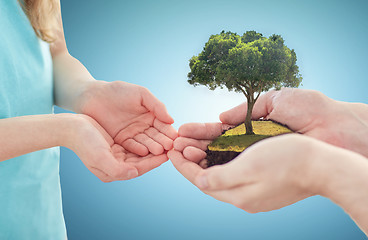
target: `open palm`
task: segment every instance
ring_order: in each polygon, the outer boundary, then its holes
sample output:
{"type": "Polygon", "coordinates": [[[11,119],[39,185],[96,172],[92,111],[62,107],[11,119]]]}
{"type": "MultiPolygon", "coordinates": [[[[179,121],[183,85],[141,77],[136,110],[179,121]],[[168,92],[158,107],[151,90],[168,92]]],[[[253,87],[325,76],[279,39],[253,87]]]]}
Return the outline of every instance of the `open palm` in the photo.
{"type": "Polygon", "coordinates": [[[141,175],[167,161],[167,156],[163,154],[156,156],[152,154],[142,157],[128,151],[118,144],[116,144],[109,134],[93,119],[85,115],[78,115],[82,122],[77,129],[73,138],[74,143],[71,147],[90,171],[104,182],[109,182],[117,180],[127,180],[141,175]]]}
{"type": "Polygon", "coordinates": [[[174,121],[167,112],[165,106],[146,89],[140,86],[119,81],[110,83],[108,82],[97,81],[85,92],[81,105],[82,113],[87,115],[96,120],[98,124],[102,126],[113,140],[114,144],[113,151],[128,158],[128,162],[138,164],[148,171],[156,166],[149,161],[156,161],[155,156],[165,158],[167,161],[166,151],[172,149],[173,140],[178,136],[176,131],[171,125],[174,121]]]}

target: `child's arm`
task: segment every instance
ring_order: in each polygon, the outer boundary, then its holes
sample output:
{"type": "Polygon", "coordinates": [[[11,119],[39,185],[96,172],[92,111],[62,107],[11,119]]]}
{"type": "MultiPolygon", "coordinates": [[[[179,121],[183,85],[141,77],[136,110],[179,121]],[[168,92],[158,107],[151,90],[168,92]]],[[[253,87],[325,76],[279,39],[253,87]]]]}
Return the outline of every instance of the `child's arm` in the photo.
{"type": "MultiPolygon", "coordinates": [[[[69,148],[77,154],[89,170],[104,182],[108,182],[116,180],[123,180],[132,178],[144,173],[145,169],[140,169],[140,166],[135,166],[128,157],[124,153],[124,149],[114,145],[112,138],[107,134],[105,130],[92,119],[85,115],[73,114],[49,114],[47,115],[38,115],[24,116],[5,119],[0,119],[0,166],[1,162],[24,154],[56,146],[64,146],[69,148]]],[[[166,161],[166,157],[153,159],[152,168],[157,166],[166,161]]]]}
{"type": "Polygon", "coordinates": [[[64,108],[80,113],[88,115],[98,122],[107,132],[112,137],[115,142],[123,147],[128,151],[143,157],[151,153],[156,156],[166,156],[166,151],[171,149],[173,141],[177,136],[177,132],[171,125],[174,121],[167,111],[165,105],[156,98],[149,90],[144,87],[120,81],[111,82],[99,81],[95,80],[81,63],[68,53],[62,28],[62,22],[60,16],[60,30],[57,35],[57,40],[51,44],[51,53],[53,58],[54,74],[54,86],[55,104],[64,108]]]}
{"type": "Polygon", "coordinates": [[[0,120],[0,161],[2,161],[32,152],[57,146],[65,146],[69,147],[72,133],[73,135],[73,125],[78,122],[76,117],[72,118],[72,114],[59,114],[55,115],[50,114],[46,115],[35,115],[18,117],[3,119],[0,120]]]}

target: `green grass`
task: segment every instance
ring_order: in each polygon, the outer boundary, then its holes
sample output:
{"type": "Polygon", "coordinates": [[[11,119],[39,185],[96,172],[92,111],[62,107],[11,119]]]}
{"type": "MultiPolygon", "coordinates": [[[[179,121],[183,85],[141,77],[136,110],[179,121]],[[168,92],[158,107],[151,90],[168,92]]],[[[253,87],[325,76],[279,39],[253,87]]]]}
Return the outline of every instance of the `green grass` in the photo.
{"type": "Polygon", "coordinates": [[[254,143],[269,137],[292,132],[291,130],[283,126],[271,121],[252,121],[253,129],[256,135],[245,135],[245,130],[244,123],[234,128],[227,131],[222,135],[215,139],[208,147],[209,150],[214,151],[230,151],[241,152],[254,143]]]}
{"type": "Polygon", "coordinates": [[[231,136],[221,136],[214,140],[209,146],[209,150],[216,151],[232,151],[241,152],[249,146],[254,143],[261,140],[272,136],[268,135],[233,135],[231,136]]]}

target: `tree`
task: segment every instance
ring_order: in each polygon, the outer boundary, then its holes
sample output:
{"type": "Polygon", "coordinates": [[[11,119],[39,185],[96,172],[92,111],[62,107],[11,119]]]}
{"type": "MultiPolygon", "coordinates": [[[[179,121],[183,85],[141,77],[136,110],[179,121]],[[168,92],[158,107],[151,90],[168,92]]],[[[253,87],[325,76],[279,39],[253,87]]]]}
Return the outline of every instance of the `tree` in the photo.
{"type": "Polygon", "coordinates": [[[219,87],[222,88],[226,87],[230,91],[240,92],[244,94],[247,100],[247,113],[245,121],[246,134],[254,134],[251,121],[252,111],[255,103],[262,92],[274,88],[279,89],[282,87],[298,87],[302,80],[298,67],[296,63],[297,58],[294,50],[290,50],[284,43],[283,38],[279,35],[272,35],[268,38],[254,31],[248,31],[241,36],[235,33],[222,31],[221,33],[210,37],[203,50],[198,56],[193,56],[190,60],[189,66],[191,70],[188,74],[188,82],[195,86],[200,85],[204,85],[213,90],[219,87]]]}

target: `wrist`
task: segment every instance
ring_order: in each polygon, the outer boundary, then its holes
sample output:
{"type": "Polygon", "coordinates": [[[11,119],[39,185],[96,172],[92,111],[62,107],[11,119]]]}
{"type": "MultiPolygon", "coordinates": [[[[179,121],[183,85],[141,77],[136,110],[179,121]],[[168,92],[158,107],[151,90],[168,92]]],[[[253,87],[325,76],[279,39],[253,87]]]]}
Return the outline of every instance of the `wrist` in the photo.
{"type": "Polygon", "coordinates": [[[74,133],[72,126],[75,121],[75,114],[65,113],[63,114],[54,114],[32,115],[16,117],[12,118],[2,119],[0,125],[0,130],[2,137],[0,140],[0,161],[16,157],[28,153],[48,148],[59,146],[64,146],[69,147],[74,133]]]}
{"type": "MultiPolygon", "coordinates": [[[[313,161],[319,164],[314,164],[315,180],[316,178],[314,187],[316,194],[329,198],[336,203],[341,206],[349,205],[352,197],[361,192],[367,192],[361,190],[368,188],[368,162],[366,158],[356,153],[321,142],[319,142],[319,146],[320,150],[318,155],[313,161]],[[366,188],[362,185],[367,185],[366,188]]],[[[351,204],[353,204],[353,200],[351,204]]]]}
{"type": "Polygon", "coordinates": [[[359,154],[343,149],[338,149],[332,159],[332,167],[328,170],[332,173],[326,179],[325,187],[321,195],[326,197],[344,209],[346,213],[348,213],[361,229],[367,234],[368,228],[368,208],[367,204],[368,200],[368,192],[365,190],[368,189],[368,159],[359,154]]]}
{"type": "Polygon", "coordinates": [[[298,186],[313,195],[320,195],[332,199],[339,198],[337,189],[343,191],[346,189],[351,188],[350,183],[343,179],[350,179],[355,178],[351,171],[353,170],[351,159],[353,158],[349,154],[361,156],[357,154],[341,148],[339,148],[321,141],[311,138],[303,138],[301,143],[303,146],[303,152],[299,152],[299,156],[302,160],[303,164],[299,166],[300,170],[294,174],[298,186]]]}
{"type": "Polygon", "coordinates": [[[67,113],[62,113],[60,114],[56,114],[54,115],[56,119],[56,124],[57,134],[55,134],[57,137],[57,141],[56,145],[59,146],[66,147],[72,150],[74,150],[76,145],[78,135],[78,131],[83,128],[84,122],[83,118],[81,118],[79,114],[67,113]]]}
{"type": "Polygon", "coordinates": [[[74,110],[77,113],[84,113],[84,109],[86,104],[87,103],[97,95],[101,92],[102,88],[109,83],[104,81],[98,80],[94,80],[92,81],[86,81],[81,88],[80,93],[75,105],[74,110]]]}

